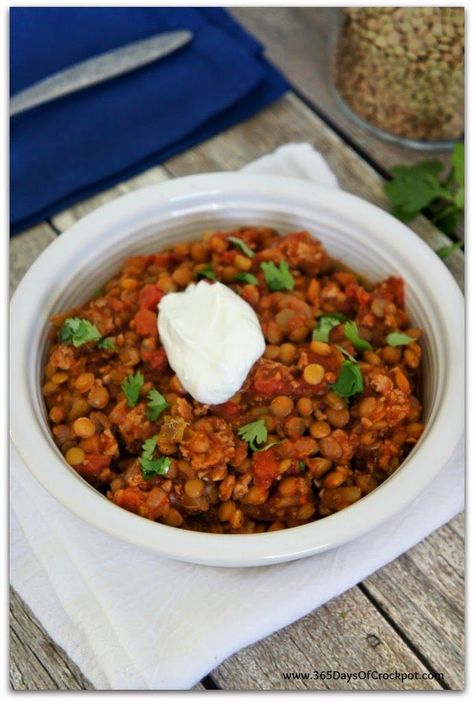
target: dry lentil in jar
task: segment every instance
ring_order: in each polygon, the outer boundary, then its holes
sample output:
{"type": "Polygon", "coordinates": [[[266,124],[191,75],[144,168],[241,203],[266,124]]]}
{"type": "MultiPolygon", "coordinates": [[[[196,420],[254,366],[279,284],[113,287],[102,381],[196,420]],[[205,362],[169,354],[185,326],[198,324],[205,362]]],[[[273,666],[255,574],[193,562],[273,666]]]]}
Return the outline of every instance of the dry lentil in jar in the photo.
{"type": "Polygon", "coordinates": [[[54,438],[69,465],[119,507],[168,526],[215,533],[256,533],[298,526],[330,515],[365,497],[397,469],[423,432],[422,409],[418,394],[421,357],[421,330],[412,326],[404,306],[404,282],[395,276],[371,285],[330,258],[321,243],[305,231],[282,235],[269,228],[242,227],[231,232],[207,232],[202,239],[150,255],[128,257],[120,271],[83,305],[53,317],[48,354],[44,370],[43,393],[54,438]],[[203,270],[207,278],[224,282],[256,310],[267,344],[266,352],[254,365],[239,392],[222,405],[207,406],[192,399],[170,367],[157,330],[157,305],[163,296],[203,277],[203,270]]]}
{"type": "Polygon", "coordinates": [[[464,9],[460,7],[353,7],[342,10],[342,23],[337,43],[333,70],[335,87],[353,113],[374,127],[402,138],[423,142],[449,141],[461,138],[464,127],[464,9]]]}

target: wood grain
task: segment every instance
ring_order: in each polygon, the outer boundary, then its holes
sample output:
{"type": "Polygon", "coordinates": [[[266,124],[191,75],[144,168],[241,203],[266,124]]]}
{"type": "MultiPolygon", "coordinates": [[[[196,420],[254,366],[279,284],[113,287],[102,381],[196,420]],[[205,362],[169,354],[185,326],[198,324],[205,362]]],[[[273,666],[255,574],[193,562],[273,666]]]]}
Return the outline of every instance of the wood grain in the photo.
{"type": "Polygon", "coordinates": [[[420,690],[441,689],[436,680],[398,680],[356,679],[348,681],[342,677],[335,679],[285,680],[283,676],[289,673],[309,673],[314,677],[314,672],[356,673],[360,671],[401,672],[427,674],[428,670],[410,648],[394,631],[377,609],[369,605],[363,593],[356,587],[345,593],[298,621],[264,640],[237,653],[212,672],[212,676],[222,688],[236,690],[318,690],[389,690],[412,689],[420,690]]]}
{"type": "MultiPolygon", "coordinates": [[[[238,653],[214,671],[215,680],[226,689],[440,689],[440,684],[432,679],[406,681],[402,688],[399,681],[355,680],[348,684],[342,681],[283,681],[282,671],[304,672],[323,669],[353,671],[369,668],[424,673],[431,670],[446,672],[449,686],[459,689],[463,680],[462,601],[462,521],[458,519],[364,582],[360,588],[354,588],[281,632],[238,653]]],[[[11,244],[13,287],[31,262],[56,234],[104,202],[145,184],[158,182],[171,176],[214,170],[234,169],[288,141],[309,141],[326,156],[344,188],[386,207],[380,176],[302,103],[294,95],[289,95],[251,120],[137,177],[93,198],[84,201],[54,218],[53,228],[45,224],[16,237],[11,244]]],[[[18,597],[12,596],[11,681],[13,689],[90,689],[90,683],[81,676],[72,662],[54,644],[18,597]]],[[[434,249],[447,239],[424,218],[419,217],[412,227],[434,249]]],[[[463,255],[458,253],[450,258],[450,268],[461,284],[463,274],[463,255]]]]}

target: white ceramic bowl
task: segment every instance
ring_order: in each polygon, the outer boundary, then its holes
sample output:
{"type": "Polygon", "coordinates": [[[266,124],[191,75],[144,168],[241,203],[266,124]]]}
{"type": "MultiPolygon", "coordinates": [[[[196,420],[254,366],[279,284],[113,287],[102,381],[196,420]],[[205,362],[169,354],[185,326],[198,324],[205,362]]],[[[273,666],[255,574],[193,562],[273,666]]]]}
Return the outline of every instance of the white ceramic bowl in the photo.
{"type": "Polygon", "coordinates": [[[93,211],[60,236],[36,261],[18,287],[11,304],[11,431],[14,444],[31,472],[57,500],[87,522],[110,534],[166,557],[204,564],[224,566],[255,566],[300,558],[340,545],[381,524],[410,503],[433,480],[454,449],[463,432],[463,297],[448,270],[428,246],[403,224],[375,206],[342,191],[320,187],[298,180],[246,174],[221,173],[186,177],[136,191],[93,211]],[[218,535],[186,531],[151,522],[116,506],[91,487],[66,464],[51,437],[40,390],[49,316],[90,298],[91,291],[112,277],[126,256],[160,250],[173,243],[199,236],[203,230],[247,224],[272,226],[283,232],[305,229],[323,241],[330,254],[373,281],[394,273],[405,279],[407,307],[413,322],[424,330],[424,434],[402,466],[376,490],[349,508],[316,522],[286,530],[252,535],[218,535]]]}

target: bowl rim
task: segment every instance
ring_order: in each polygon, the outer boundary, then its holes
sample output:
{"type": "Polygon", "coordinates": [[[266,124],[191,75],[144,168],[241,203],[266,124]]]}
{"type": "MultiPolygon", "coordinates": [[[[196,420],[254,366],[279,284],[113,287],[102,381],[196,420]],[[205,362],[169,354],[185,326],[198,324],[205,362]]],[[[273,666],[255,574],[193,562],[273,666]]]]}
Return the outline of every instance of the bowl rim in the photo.
{"type": "Polygon", "coordinates": [[[13,443],[31,473],[54,498],[84,521],[117,538],[168,558],[209,565],[233,567],[266,565],[308,556],[343,544],[386,522],[415,499],[431,481],[454,451],[463,433],[464,346],[449,338],[445,341],[451,364],[445,371],[444,395],[432,427],[419,449],[407,458],[406,463],[374,491],[347,509],[303,526],[263,534],[219,535],[178,529],[150,521],[117,507],[73,472],[52,449],[29,400],[30,386],[26,370],[29,330],[35,307],[35,290],[46,285],[52,270],[60,270],[66,259],[78,254],[83,247],[97,244],[100,231],[118,229],[146,209],[171,204],[178,213],[204,199],[207,210],[218,200],[272,196],[288,200],[288,213],[298,202],[308,206],[310,202],[329,212],[344,210],[354,222],[363,220],[365,226],[381,239],[380,231],[390,231],[397,240],[397,246],[407,246],[422,269],[427,265],[438,292],[438,310],[458,331],[464,328],[464,300],[460,290],[447,268],[423,240],[402,223],[375,205],[342,190],[321,186],[294,178],[234,172],[228,173],[209,173],[175,178],[128,193],[96,209],[75,223],[48,246],[31,266],[14,293],[11,304],[10,357],[11,387],[10,404],[11,412],[10,427],[13,443]],[[438,441],[434,431],[443,425],[438,441]],[[48,471],[41,470],[41,465],[48,465],[48,471]]]}

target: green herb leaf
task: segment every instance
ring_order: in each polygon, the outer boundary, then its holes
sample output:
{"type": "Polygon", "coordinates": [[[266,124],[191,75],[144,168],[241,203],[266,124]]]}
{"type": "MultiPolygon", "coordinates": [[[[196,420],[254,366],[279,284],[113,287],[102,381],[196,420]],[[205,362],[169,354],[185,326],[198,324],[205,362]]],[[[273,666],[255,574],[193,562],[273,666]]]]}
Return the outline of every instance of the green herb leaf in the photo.
{"type": "Polygon", "coordinates": [[[262,262],[260,266],[263,272],[267,284],[270,290],[274,291],[283,290],[293,290],[295,285],[293,277],[286,262],[282,260],[278,266],[273,262],[262,262]]]}
{"type": "Polygon", "coordinates": [[[451,157],[452,170],[453,178],[456,184],[460,187],[464,188],[464,143],[457,143],[454,147],[451,157]]]}
{"type": "Polygon", "coordinates": [[[100,288],[95,288],[93,292],[93,298],[96,299],[97,299],[103,296],[104,295],[104,291],[100,288]]]}
{"type": "Polygon", "coordinates": [[[439,176],[444,166],[438,161],[424,161],[411,166],[400,165],[395,167],[391,170],[394,177],[392,181],[385,184],[385,191],[391,202],[393,214],[403,221],[410,220],[437,198],[451,197],[439,181],[439,176]]]}
{"type": "Polygon", "coordinates": [[[197,273],[197,278],[199,279],[206,278],[212,280],[217,280],[217,276],[209,262],[206,266],[197,273]]]}
{"type": "Polygon", "coordinates": [[[306,465],[304,461],[303,460],[299,460],[301,461],[298,461],[298,465],[300,472],[304,472],[306,468],[306,465]]]}
{"type": "Polygon", "coordinates": [[[240,239],[236,237],[228,237],[228,241],[232,242],[236,247],[240,249],[243,253],[249,257],[254,257],[255,255],[254,251],[243,241],[240,239]]]}
{"type": "Polygon", "coordinates": [[[408,335],[401,332],[390,332],[386,338],[387,344],[393,347],[404,345],[414,342],[415,340],[414,338],[408,335]]]}
{"type": "Polygon", "coordinates": [[[361,351],[372,350],[372,346],[369,342],[365,340],[360,337],[357,324],[353,321],[347,321],[344,325],[344,330],[346,338],[352,343],[354,347],[357,351],[361,351]]]}
{"type": "Polygon", "coordinates": [[[345,319],[344,315],[337,313],[331,313],[320,317],[317,322],[317,324],[312,334],[312,340],[328,343],[330,331],[341,323],[345,319]]]}
{"type": "Polygon", "coordinates": [[[104,350],[114,350],[115,348],[115,342],[113,338],[109,337],[105,337],[100,340],[97,345],[98,348],[104,350]]]}
{"type": "Polygon", "coordinates": [[[147,479],[160,475],[166,475],[171,464],[171,458],[164,456],[154,459],[153,456],[156,446],[157,440],[157,436],[154,436],[147,440],[146,440],[142,446],[142,456],[138,459],[143,477],[147,479]]]}
{"type": "Polygon", "coordinates": [[[253,285],[258,285],[258,281],[257,279],[253,274],[245,272],[240,272],[242,273],[237,274],[234,279],[235,282],[241,282],[253,285]]]}
{"type": "Polygon", "coordinates": [[[364,387],[363,378],[359,365],[350,360],[346,360],[342,363],[336,382],[332,386],[332,391],[344,398],[348,398],[362,391],[364,387]]]}
{"type": "Polygon", "coordinates": [[[127,401],[129,407],[134,407],[138,402],[140,394],[140,390],[144,383],[144,378],[143,374],[138,370],[135,375],[131,374],[122,382],[121,387],[126,397],[127,401]]]}
{"type": "Polygon", "coordinates": [[[87,320],[76,317],[72,317],[65,320],[59,333],[59,338],[61,343],[74,345],[76,348],[91,341],[97,341],[101,339],[101,335],[96,326],[87,320]]]}
{"type": "Polygon", "coordinates": [[[153,388],[147,395],[148,402],[147,411],[147,416],[150,421],[156,421],[163,412],[170,406],[164,397],[160,392],[153,388]]]}
{"type": "Polygon", "coordinates": [[[237,430],[238,435],[245,441],[247,442],[249,446],[254,452],[259,450],[255,443],[261,444],[267,439],[268,433],[263,418],[254,422],[244,425],[237,430]]]}
{"type": "Polygon", "coordinates": [[[436,253],[440,258],[444,260],[450,256],[453,252],[460,248],[464,244],[460,240],[452,244],[443,246],[437,249],[436,253]]]}

